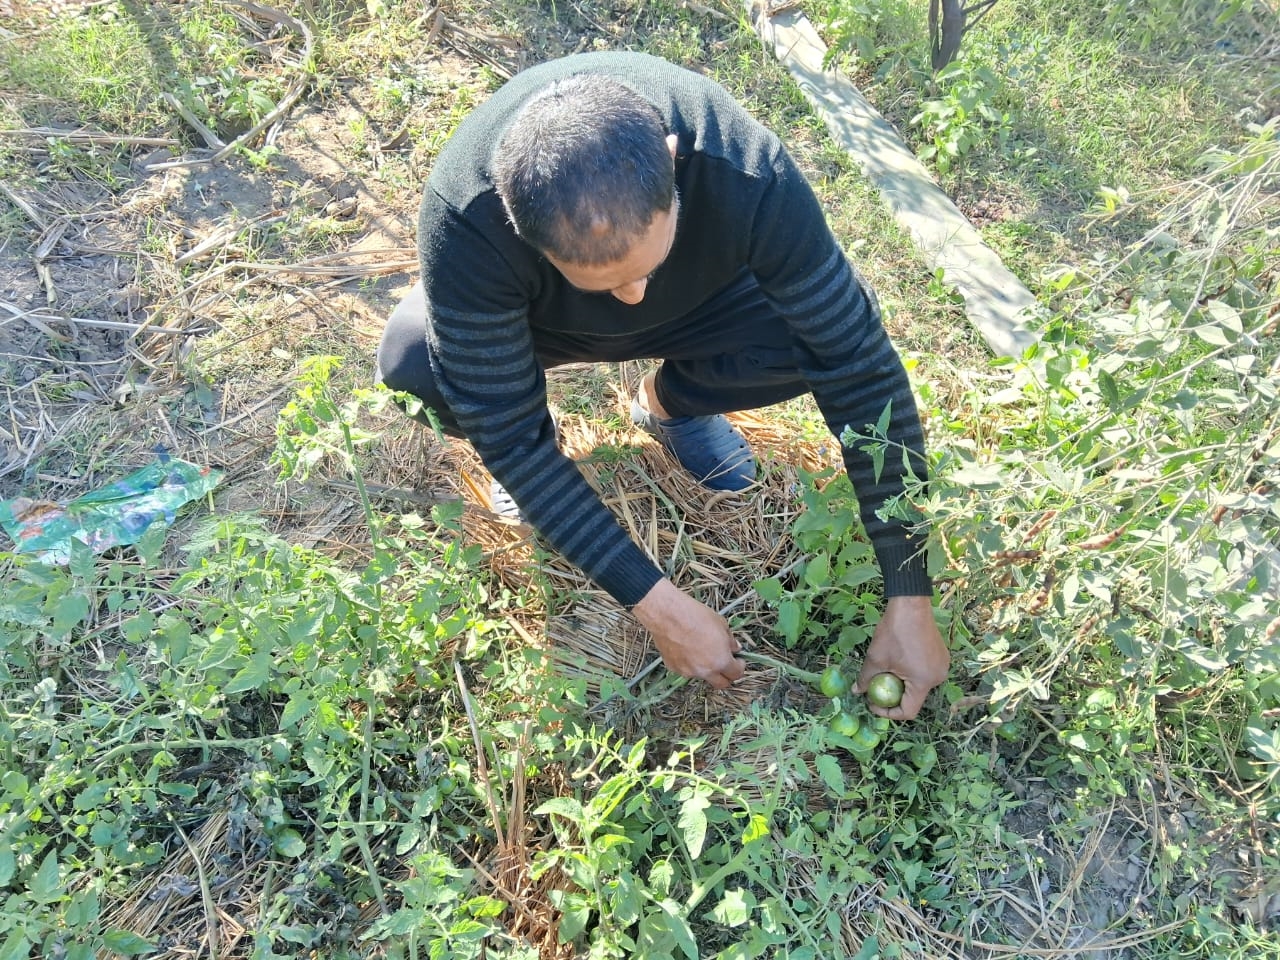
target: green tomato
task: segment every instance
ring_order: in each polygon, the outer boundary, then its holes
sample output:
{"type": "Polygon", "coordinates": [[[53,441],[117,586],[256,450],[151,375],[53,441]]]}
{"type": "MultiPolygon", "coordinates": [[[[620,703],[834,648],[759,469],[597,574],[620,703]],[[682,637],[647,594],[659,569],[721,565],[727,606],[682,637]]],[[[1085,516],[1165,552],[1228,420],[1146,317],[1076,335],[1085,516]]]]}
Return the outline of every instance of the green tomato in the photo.
{"type": "Polygon", "coordinates": [[[451,775],[446,774],[437,779],[436,785],[439,795],[445,797],[452,795],[457,790],[457,779],[451,775]]]}
{"type": "Polygon", "coordinates": [[[833,716],[829,723],[829,729],[836,734],[852,738],[858,733],[861,727],[861,723],[858,717],[846,711],[842,711],[833,716]]]}
{"type": "Polygon", "coordinates": [[[819,680],[819,688],[825,696],[833,698],[846,695],[851,690],[851,683],[839,666],[833,664],[825,669],[822,673],[819,680]]]}
{"type": "Polygon", "coordinates": [[[886,709],[891,709],[900,705],[905,688],[904,682],[897,676],[891,673],[880,673],[871,679],[868,685],[866,693],[867,698],[873,705],[886,709]]]}
{"type": "Polygon", "coordinates": [[[873,729],[869,727],[862,727],[850,738],[853,742],[856,750],[860,752],[869,752],[879,745],[881,739],[881,735],[873,729]]]}

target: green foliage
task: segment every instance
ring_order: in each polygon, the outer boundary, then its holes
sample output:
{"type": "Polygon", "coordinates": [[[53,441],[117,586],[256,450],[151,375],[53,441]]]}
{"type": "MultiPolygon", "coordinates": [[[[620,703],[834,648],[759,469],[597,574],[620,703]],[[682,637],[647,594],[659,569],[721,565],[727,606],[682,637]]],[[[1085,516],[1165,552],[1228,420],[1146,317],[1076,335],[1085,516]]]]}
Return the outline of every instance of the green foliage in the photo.
{"type": "MultiPolygon", "coordinates": [[[[1046,325],[1040,345],[944,398],[930,381],[918,385],[934,452],[933,479],[908,495],[931,522],[939,617],[957,660],[944,696],[957,712],[982,707],[974,728],[990,735],[992,761],[1015,779],[1024,769],[1075,801],[1065,823],[1078,827],[1104,805],[1148,792],[1153,763],[1193,788],[1203,808],[1230,817],[1276,819],[1280,778],[1280,512],[1274,492],[1280,482],[1280,347],[1275,338],[1277,240],[1261,213],[1280,170],[1280,146],[1273,124],[1257,128],[1239,149],[1211,151],[1195,188],[1161,212],[1147,243],[1119,262],[1060,272],[1054,280],[1060,313],[1046,325]]],[[[778,632],[789,644],[821,649],[838,661],[867,641],[878,608],[873,571],[847,487],[821,476],[808,478],[793,536],[808,558],[793,578],[757,582],[759,595],[778,610],[778,632]]],[[[951,793],[935,792],[917,824],[926,833],[953,821],[959,810],[1011,802],[1002,778],[966,780],[978,758],[963,748],[948,756],[934,737],[951,793]]],[[[1162,863],[1150,895],[1179,916],[1188,906],[1184,885],[1212,869],[1213,848],[1186,837],[1151,837],[1149,855],[1162,863]]],[[[1232,916],[1217,903],[1207,904],[1175,939],[1199,956],[1256,943],[1248,929],[1230,935],[1232,916]]],[[[837,704],[826,737],[895,784],[900,778],[883,765],[884,743],[858,744],[868,727],[837,704]]],[[[896,455],[879,424],[842,437],[881,459],[896,455]]],[[[938,862],[913,851],[894,868],[913,878],[938,862]]],[[[815,769],[836,796],[842,772],[825,761],[815,769]]],[[[970,853],[982,843],[971,837],[940,849],[970,853]]],[[[945,929],[951,900],[930,892],[945,929]]],[[[1115,216],[1135,201],[1114,197],[1102,215],[1115,216]]],[[[981,867],[966,880],[981,888],[981,867]]]]}
{"type": "Polygon", "coordinates": [[[1013,842],[999,826],[1012,807],[981,755],[958,752],[935,730],[896,728],[881,720],[884,736],[864,749],[828,729],[822,717],[760,710],[729,720],[718,744],[689,743],[655,764],[644,741],[628,745],[592,730],[566,738],[566,746],[588,763],[592,776],[574,796],[550,799],[534,812],[551,820],[558,842],[535,860],[534,875],[557,878],[555,901],[563,912],[559,935],[589,957],[713,957],[723,960],[769,956],[850,957],[849,942],[865,932],[849,922],[846,906],[861,897],[905,898],[939,911],[938,918],[951,929],[965,918],[963,903],[993,871],[1018,869],[1012,859],[1013,842]],[[765,764],[773,771],[763,784],[759,774],[765,764]]]}
{"type": "MultiPolygon", "coordinates": [[[[272,857],[293,866],[296,890],[266,905],[259,940],[314,947],[350,936],[351,913],[314,913],[300,892],[334,885],[329,872],[354,852],[368,867],[329,894],[348,904],[389,896],[371,857],[374,844],[389,842],[453,884],[456,895],[435,891],[434,926],[417,931],[424,944],[478,942],[494,934],[491,907],[467,894],[468,876],[449,866],[444,836],[465,837],[480,829],[478,796],[441,710],[455,679],[443,666],[455,657],[461,664],[488,651],[497,629],[482,609],[491,599],[474,573],[477,555],[453,540],[448,518],[400,517],[392,530],[378,518],[373,556],[351,567],[287,543],[253,519],[212,519],[189,543],[190,566],[175,575],[152,560],[101,560],[78,554],[67,571],[9,557],[11,587],[0,602],[2,729],[7,774],[0,781],[0,879],[11,896],[0,929],[7,956],[91,956],[104,946],[125,954],[150,949],[127,933],[102,926],[101,900],[164,857],[176,810],[228,812],[250,859],[272,857]],[[437,732],[426,736],[404,720],[412,714],[437,732]],[[211,766],[230,771],[219,778],[190,774],[211,766]]],[[[351,465],[365,434],[345,420],[388,400],[370,392],[339,406],[329,390],[330,360],[313,362],[282,429],[280,464],[296,476],[329,456],[351,465]]],[[[389,912],[367,937],[399,936],[406,913],[389,912]]],[[[421,884],[397,883],[395,896],[410,906],[427,894],[421,884]]]]}
{"type": "MultiPolygon", "coordinates": [[[[159,78],[148,50],[146,32],[138,22],[110,7],[96,15],[58,17],[41,35],[39,43],[23,55],[0,57],[0,86],[11,89],[21,87],[56,93],[78,109],[79,119],[88,124],[119,128],[138,115],[157,116],[155,97],[159,78]]],[[[55,119],[35,104],[32,119],[38,123],[55,119]]]]}
{"type": "Polygon", "coordinates": [[[1009,112],[999,106],[1003,96],[1001,77],[966,49],[958,59],[939,72],[935,79],[941,95],[923,100],[920,110],[911,120],[911,125],[919,127],[925,144],[918,152],[922,160],[931,161],[942,174],[949,172],[977,147],[1001,150],[1008,141],[1014,122],[1009,112]]]}
{"type": "MultiPolygon", "coordinates": [[[[339,387],[336,360],[312,359],[280,422],[275,463],[291,486],[334,472],[354,478],[370,541],[340,557],[298,547],[253,517],[218,516],[193,533],[183,558],[160,561],[160,543],[55,570],[6,556],[0,614],[0,957],[145,955],[152,947],[110,909],[150,888],[184,838],[221,815],[238,841],[237,856],[271,876],[252,935],[254,956],[534,957],[536,949],[510,936],[520,906],[491,880],[494,850],[531,835],[532,889],[560,911],[559,936],[580,956],[864,958],[927,954],[903,929],[908,914],[952,938],[1024,945],[1025,926],[1000,906],[1070,872],[1069,856],[1131,797],[1163,817],[1175,788],[1192,828],[1134,831],[1147,872],[1132,913],[1113,918],[1115,934],[1136,931],[1135,957],[1247,958],[1275,953],[1275,936],[1232,910],[1239,892],[1218,851],[1243,838],[1261,876],[1273,875],[1280,754],[1277,597],[1276,234],[1265,198],[1277,180],[1276,127],[1245,124],[1212,149],[1173,114],[1206,103],[1196,77],[1176,69],[1140,77],[1143,50],[1218,48],[1178,32],[1217,7],[1224,41],[1247,37],[1249,4],[1109,3],[1045,25],[1033,4],[1002,4],[936,89],[925,86],[922,6],[844,3],[831,23],[857,54],[861,79],[911,82],[889,98],[904,105],[901,125],[953,180],[1014,169],[1047,211],[1068,195],[1104,197],[1085,227],[1097,235],[1128,218],[1147,242],[1053,271],[1042,296],[1050,321],[1040,348],[997,370],[971,370],[963,383],[922,381],[936,480],[910,497],[932,521],[939,616],[956,654],[952,678],[912,725],[889,725],[842,691],[725,718],[722,730],[669,746],[591,727],[582,715],[586,686],[506,634],[501,620],[516,598],[487,579],[483,557],[459,536],[456,511],[381,516],[363,485],[388,395],[339,387]],[[1195,160],[1196,180],[1167,208],[1142,187],[1147,163],[1164,171],[1195,160]]],[[[212,123],[239,129],[266,111],[281,90],[225,5],[197,3],[159,31],[105,9],[53,21],[36,48],[0,67],[10,85],[65,90],[79,118],[133,133],[170,121],[155,98],[170,89],[212,123]],[[73,75],[82,62],[109,76],[99,90],[73,75]]],[[[881,611],[877,572],[845,479],[806,474],[793,537],[805,563],[757,585],[795,658],[839,664],[851,675],[881,611]]],[[[683,60],[704,62],[780,129],[810,139],[817,127],[794,87],[761,72],[756,42],[724,43],[686,7],[635,10],[683,60]]],[[[397,124],[446,101],[422,154],[427,160],[472,104],[450,79],[402,63],[416,10],[372,3],[397,68],[371,87],[374,111],[397,124]]],[[[101,176],[100,156],[58,141],[48,145],[50,176],[101,176]]],[[[879,459],[897,456],[880,423],[853,441],[879,459]]],[[[373,143],[375,122],[351,129],[373,143]]]]}
{"type": "Polygon", "coordinates": [[[284,92],[287,78],[263,58],[243,33],[235,17],[224,8],[198,7],[192,14],[183,18],[179,35],[168,43],[175,71],[167,80],[176,96],[199,117],[228,139],[251,127],[270,112],[284,92]]]}
{"type": "MultiPolygon", "coordinates": [[[[1227,170],[1280,171],[1280,149],[1266,131],[1237,155],[1215,157],[1220,173],[1180,215],[1189,231],[1183,244],[1168,238],[1114,270],[1132,293],[1128,304],[1051,322],[1040,345],[1011,367],[1003,390],[971,390],[958,405],[933,406],[931,420],[941,451],[925,504],[942,547],[939,574],[966,615],[953,621],[953,638],[968,646],[992,700],[992,723],[1011,722],[1025,704],[1058,700],[1068,721],[1054,732],[1063,750],[1048,769],[1071,769],[1099,788],[1121,795],[1133,787],[1134,758],[1184,722],[1182,703],[1205,698],[1232,706],[1197,743],[1199,761],[1223,769],[1248,769],[1256,786],[1280,776],[1271,748],[1280,693],[1280,657],[1271,639],[1280,580],[1274,488],[1280,463],[1280,390],[1273,327],[1274,281],[1261,265],[1276,255],[1274,236],[1239,230],[1232,213],[1246,207],[1258,183],[1232,178],[1227,170]],[[1232,230],[1236,245],[1229,255],[1222,244],[1232,230]]],[[[1088,280],[1073,271],[1058,280],[1087,300],[1088,280]]]]}
{"type": "Polygon", "coordinates": [[[838,61],[850,61],[855,70],[876,69],[880,77],[907,62],[909,55],[913,53],[916,15],[910,3],[899,0],[889,3],[866,0],[834,0],[826,7],[823,18],[827,44],[826,65],[830,66],[838,61]]]}
{"type": "MultiPolygon", "coordinates": [[[[1105,0],[1096,7],[1095,14],[1100,21],[1100,27],[1138,49],[1145,51],[1156,45],[1177,50],[1196,42],[1196,28],[1211,24],[1216,31],[1229,37],[1236,32],[1247,36],[1251,15],[1274,17],[1274,10],[1268,10],[1262,0],[1105,0]]],[[[1231,40],[1225,39],[1220,42],[1229,49],[1231,40]]]]}
{"type": "MultiPolygon", "coordinates": [[[[273,109],[289,80],[229,7],[202,1],[184,8],[180,21],[163,8],[134,4],[106,4],[81,12],[65,11],[38,33],[38,42],[24,45],[20,54],[0,59],[0,87],[39,91],[42,97],[19,100],[27,125],[53,124],[66,126],[71,118],[52,112],[45,94],[55,90],[61,102],[55,110],[73,110],[78,124],[134,135],[150,133],[173,119],[161,98],[172,93],[200,119],[229,139],[257,122],[273,109]]],[[[83,150],[55,141],[51,145],[54,171],[99,166],[89,155],[100,148],[83,150]]],[[[5,41],[16,47],[21,41],[5,41]]]]}
{"type": "Polygon", "coordinates": [[[836,477],[819,490],[816,480],[829,478],[829,474],[804,474],[805,486],[801,496],[804,509],[792,527],[797,547],[812,556],[798,572],[798,582],[789,588],[774,576],[753,585],[763,599],[777,608],[777,631],[788,648],[822,646],[841,656],[862,648],[869,639],[879,616],[881,603],[878,588],[879,575],[871,545],[860,534],[861,525],[847,476],[836,477]]]}

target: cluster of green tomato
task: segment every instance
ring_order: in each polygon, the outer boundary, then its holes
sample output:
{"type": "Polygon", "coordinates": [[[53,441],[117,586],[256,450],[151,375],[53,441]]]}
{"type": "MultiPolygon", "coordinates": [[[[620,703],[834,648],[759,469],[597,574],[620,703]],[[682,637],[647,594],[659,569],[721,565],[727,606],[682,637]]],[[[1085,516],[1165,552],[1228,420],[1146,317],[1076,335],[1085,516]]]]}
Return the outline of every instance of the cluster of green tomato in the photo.
{"type": "MultiPolygon", "coordinates": [[[[892,724],[886,717],[872,716],[866,721],[843,705],[854,685],[840,666],[833,664],[825,669],[818,678],[818,689],[835,702],[836,711],[828,723],[829,730],[838,736],[847,739],[855,755],[864,756],[873,751],[892,724]]],[[[872,678],[866,691],[867,700],[874,705],[887,710],[899,705],[904,691],[903,681],[892,673],[881,673],[872,678]]]]}

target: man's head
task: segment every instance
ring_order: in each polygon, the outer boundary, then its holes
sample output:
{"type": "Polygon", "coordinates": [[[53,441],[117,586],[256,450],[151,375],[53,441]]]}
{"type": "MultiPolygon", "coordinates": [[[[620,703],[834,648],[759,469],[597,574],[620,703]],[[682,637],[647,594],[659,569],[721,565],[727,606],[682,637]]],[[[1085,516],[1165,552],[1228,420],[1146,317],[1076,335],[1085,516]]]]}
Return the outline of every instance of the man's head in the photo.
{"type": "Polygon", "coordinates": [[[646,235],[657,216],[674,212],[674,174],[672,150],[661,116],[651,104],[625,84],[603,75],[577,74],[552,84],[529,99],[504,133],[493,156],[496,188],[519,235],[557,262],[594,268],[623,261],[646,235]]]}

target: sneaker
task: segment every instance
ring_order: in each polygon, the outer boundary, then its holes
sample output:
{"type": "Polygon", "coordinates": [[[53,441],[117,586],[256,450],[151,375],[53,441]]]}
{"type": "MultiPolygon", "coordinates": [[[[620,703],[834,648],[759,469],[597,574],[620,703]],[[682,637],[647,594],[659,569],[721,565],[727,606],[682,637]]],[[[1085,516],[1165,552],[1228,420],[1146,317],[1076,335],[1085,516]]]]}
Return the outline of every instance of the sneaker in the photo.
{"type": "Polygon", "coordinates": [[[745,438],[723,415],[661,419],[644,409],[637,400],[633,400],[631,411],[633,423],[660,441],[686,470],[704,486],[719,491],[741,491],[750,486],[756,479],[757,465],[745,438]]]}
{"type": "MultiPolygon", "coordinates": [[[[491,479],[490,490],[490,502],[492,511],[506,519],[528,524],[527,518],[504,486],[496,480],[491,479]]],[[[552,413],[553,426],[555,430],[557,445],[561,442],[561,431],[557,417],[552,413]]]]}

